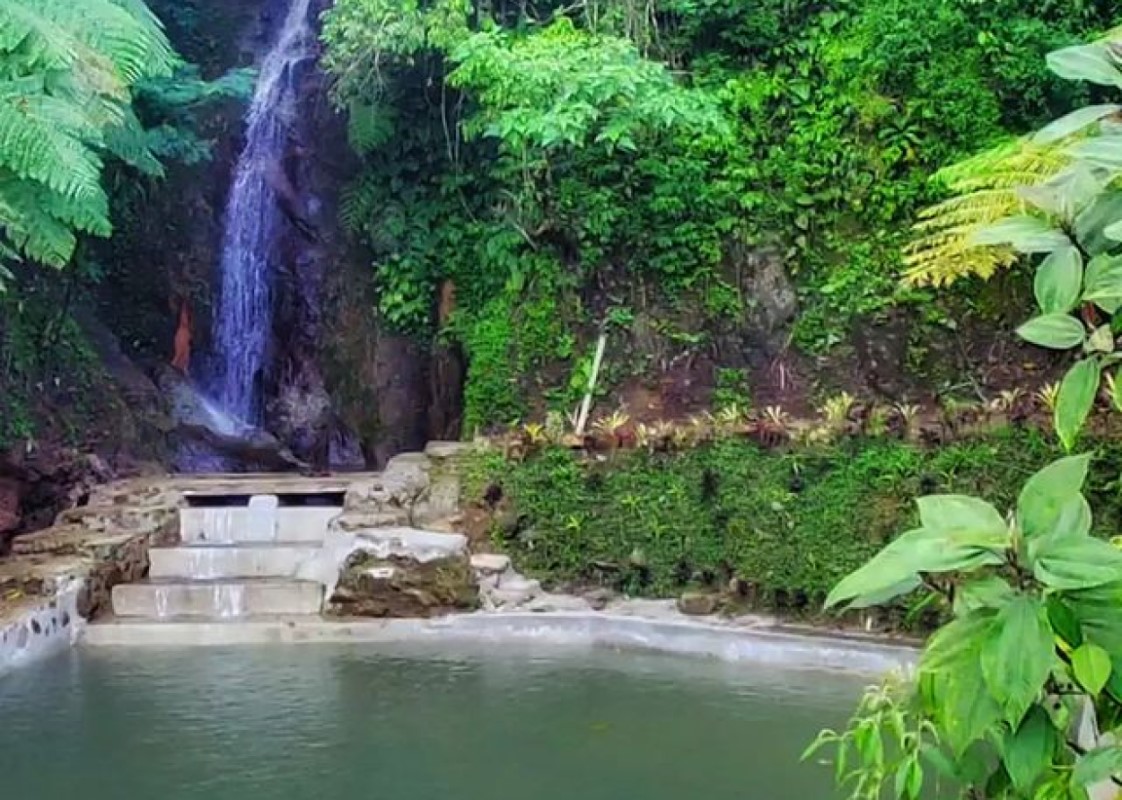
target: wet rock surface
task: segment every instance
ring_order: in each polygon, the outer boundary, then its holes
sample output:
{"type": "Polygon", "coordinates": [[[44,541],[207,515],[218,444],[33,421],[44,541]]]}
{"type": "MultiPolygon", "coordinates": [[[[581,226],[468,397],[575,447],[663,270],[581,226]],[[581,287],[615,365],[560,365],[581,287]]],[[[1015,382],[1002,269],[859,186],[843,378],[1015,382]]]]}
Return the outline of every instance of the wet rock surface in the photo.
{"type": "Polygon", "coordinates": [[[719,596],[711,593],[687,592],[679,597],[676,604],[677,608],[681,613],[691,616],[707,616],[716,613],[720,604],[719,596]]]}
{"type": "Polygon", "coordinates": [[[404,557],[379,558],[369,552],[359,551],[348,558],[341,578],[330,601],[329,613],[345,616],[380,617],[430,617],[454,612],[475,610],[479,605],[479,596],[472,571],[465,555],[422,562],[404,557]]]}

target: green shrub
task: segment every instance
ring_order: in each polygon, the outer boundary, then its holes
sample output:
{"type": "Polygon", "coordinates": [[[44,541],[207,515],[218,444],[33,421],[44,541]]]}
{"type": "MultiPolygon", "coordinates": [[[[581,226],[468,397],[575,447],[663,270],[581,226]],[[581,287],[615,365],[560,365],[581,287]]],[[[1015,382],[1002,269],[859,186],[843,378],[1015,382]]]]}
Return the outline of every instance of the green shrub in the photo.
{"type": "MultiPolygon", "coordinates": [[[[603,583],[644,596],[672,596],[691,583],[723,586],[734,576],[750,583],[760,601],[790,608],[817,607],[837,581],[872,557],[889,538],[915,524],[913,498],[922,494],[960,492],[982,496],[998,507],[1011,507],[1025,478],[1055,457],[1058,449],[1042,432],[1010,429],[985,440],[953,443],[935,451],[888,439],[852,439],[830,448],[782,452],[765,450],[745,440],[726,440],[679,454],[618,453],[610,462],[598,463],[560,449],[550,449],[522,463],[509,463],[495,452],[479,455],[467,482],[468,499],[479,498],[488,483],[500,485],[509,507],[499,514],[494,537],[529,573],[559,583],[603,583]]],[[[1105,530],[1117,529],[1121,507],[1116,486],[1122,446],[1103,442],[1088,486],[1097,524],[1105,530]]]]}

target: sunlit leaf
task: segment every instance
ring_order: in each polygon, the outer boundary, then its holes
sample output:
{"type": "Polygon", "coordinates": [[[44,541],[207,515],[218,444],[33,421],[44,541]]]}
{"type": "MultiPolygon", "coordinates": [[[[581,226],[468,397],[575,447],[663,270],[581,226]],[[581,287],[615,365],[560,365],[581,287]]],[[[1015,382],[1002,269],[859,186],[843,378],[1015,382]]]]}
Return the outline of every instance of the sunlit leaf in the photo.
{"type": "Polygon", "coordinates": [[[1095,644],[1088,642],[1078,647],[1071,655],[1072,667],[1076,679],[1087,692],[1096,696],[1106,685],[1110,677],[1112,667],[1110,655],[1102,648],[1095,644]]]}
{"type": "Polygon", "coordinates": [[[1069,369],[1061,383],[1054,413],[1054,421],[1057,433],[1065,449],[1071,450],[1092,408],[1100,383],[1100,365],[1096,360],[1089,358],[1078,362],[1069,369]]]}
{"type": "Polygon", "coordinates": [[[1034,279],[1034,293],[1039,306],[1044,314],[1068,313],[1080,299],[1083,277],[1082,258],[1077,248],[1068,246],[1056,250],[1047,256],[1038,268],[1034,279]]]}
{"type": "Polygon", "coordinates": [[[1079,497],[1088,472],[1090,455],[1084,454],[1062,458],[1053,462],[1037,472],[1027,481],[1019,495],[1017,506],[1017,520],[1022,532],[1027,536],[1033,537],[1046,535],[1055,532],[1057,522],[1064,515],[1066,507],[1079,497]]]}
{"type": "Polygon", "coordinates": [[[981,656],[982,671],[988,691],[1002,707],[1006,719],[1013,725],[1017,725],[1028,708],[1038,697],[1051,669],[1054,655],[1054,638],[1042,601],[1022,594],[1001,608],[992,627],[992,632],[982,645],[981,656]]]}
{"type": "Polygon", "coordinates": [[[1039,144],[1048,144],[1076,133],[1112,114],[1117,113],[1122,107],[1116,104],[1103,104],[1083,107],[1064,116],[1047,125],[1034,135],[1033,142],[1039,144]]]}
{"type": "Polygon", "coordinates": [[[1033,542],[1030,546],[1034,551],[1034,577],[1050,588],[1060,590],[1086,589],[1122,580],[1122,551],[1103,541],[1091,537],[1050,536],[1033,542]]]}
{"type": "Polygon", "coordinates": [[[1122,73],[1117,68],[1105,44],[1095,43],[1068,47],[1049,53],[1046,58],[1049,68],[1060,77],[1072,80],[1083,80],[1101,85],[1122,87],[1122,73]]]}
{"type": "Polygon", "coordinates": [[[1011,217],[980,229],[974,236],[972,240],[975,245],[1009,245],[1023,253],[1049,252],[1070,245],[1070,240],[1064,232],[1054,227],[1044,219],[1026,215],[1011,217]]]}
{"type": "Polygon", "coordinates": [[[926,530],[944,533],[949,542],[960,545],[969,545],[988,548],[1000,548],[1008,545],[1009,535],[1005,520],[997,509],[980,499],[963,495],[932,495],[919,498],[917,502],[921,523],[926,530]]]}
{"type": "Polygon", "coordinates": [[[1065,350],[1081,345],[1086,337],[1084,326],[1075,318],[1067,314],[1046,314],[1032,319],[1020,326],[1016,331],[1019,336],[1029,342],[1047,348],[1065,350]]]}

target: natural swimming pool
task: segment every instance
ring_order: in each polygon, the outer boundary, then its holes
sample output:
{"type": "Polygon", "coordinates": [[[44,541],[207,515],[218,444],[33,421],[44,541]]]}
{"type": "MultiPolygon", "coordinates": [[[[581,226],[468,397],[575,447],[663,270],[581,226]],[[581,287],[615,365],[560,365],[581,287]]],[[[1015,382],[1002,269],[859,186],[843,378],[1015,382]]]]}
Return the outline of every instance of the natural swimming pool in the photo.
{"type": "Polygon", "coordinates": [[[841,724],[868,678],[829,672],[624,653],[508,645],[442,647],[431,644],[264,645],[223,648],[76,650],[0,678],[0,769],[5,797],[33,800],[78,797],[88,800],[324,800],[360,798],[391,800],[801,800],[831,796],[831,770],[798,759],[820,726],[841,724]]]}

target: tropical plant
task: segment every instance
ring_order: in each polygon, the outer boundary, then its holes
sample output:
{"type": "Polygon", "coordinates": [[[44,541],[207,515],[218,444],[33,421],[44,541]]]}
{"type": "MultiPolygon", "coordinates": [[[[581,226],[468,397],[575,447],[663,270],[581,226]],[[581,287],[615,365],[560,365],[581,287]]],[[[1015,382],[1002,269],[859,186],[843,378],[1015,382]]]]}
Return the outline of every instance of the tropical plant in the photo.
{"type": "Polygon", "coordinates": [[[886,788],[894,788],[897,797],[919,798],[925,787],[944,779],[970,797],[1037,798],[1084,798],[1092,787],[1122,775],[1122,746],[1099,733],[1115,729],[1122,717],[1122,551],[1091,534],[1092,513],[1082,491],[1090,457],[1085,455],[1063,458],[1032,476],[1022,489],[1015,509],[1007,516],[981,499],[959,495],[934,495],[918,499],[920,526],[899,536],[868,563],[836,585],[826,605],[862,608],[882,604],[913,592],[927,592],[952,617],[924,646],[913,681],[898,682],[889,694],[867,696],[847,732],[824,731],[811,751],[833,745],[839,780],[854,798],[878,798],[886,788]]]}
{"type": "Polygon", "coordinates": [[[842,429],[849,422],[849,415],[857,399],[847,392],[844,391],[827,399],[819,410],[828,426],[836,430],[842,429]]]}
{"type": "Polygon", "coordinates": [[[80,233],[107,237],[111,231],[107,195],[100,181],[105,158],[116,158],[152,175],[161,171],[132,107],[132,88],[145,79],[170,75],[176,59],[157,19],[140,0],[6,0],[0,7],[0,267],[25,258],[58,268],[70,262],[80,233]]]}
{"type": "Polygon", "coordinates": [[[1052,178],[1071,162],[1058,147],[1038,144],[1026,136],[994,148],[937,173],[934,179],[946,185],[953,197],[920,211],[920,220],[914,227],[914,239],[904,247],[904,282],[917,286],[947,286],[961,278],[975,276],[986,280],[1000,270],[1016,263],[1019,254],[1011,247],[978,247],[974,237],[982,228],[1011,215],[1025,212],[1027,204],[1018,191],[1025,186],[1036,185],[1052,178]]]}
{"type": "MultiPolygon", "coordinates": [[[[1110,318],[1122,305],[1122,195],[1116,184],[1122,172],[1122,105],[1106,103],[1080,108],[1051,123],[1034,135],[1031,143],[1050,155],[1049,168],[1063,166],[1046,180],[1015,187],[1001,171],[989,170],[990,182],[977,204],[961,198],[973,215],[961,230],[955,228],[955,212],[950,213],[943,231],[955,230],[977,257],[993,265],[1012,258],[1011,254],[1044,255],[1036,269],[1034,292],[1039,314],[1016,329],[1019,336],[1032,344],[1056,350],[1077,350],[1081,357],[1061,380],[1053,412],[1056,431],[1065,448],[1071,449],[1094,404],[1104,369],[1120,361],[1110,318]],[[1005,215],[986,225],[996,208],[1005,215]],[[985,214],[974,213],[985,205],[985,214]]],[[[1058,76],[1122,90],[1122,31],[1101,40],[1056,51],[1047,56],[1048,65],[1058,76]]]]}
{"type": "Polygon", "coordinates": [[[1054,413],[1056,408],[1059,394],[1060,386],[1059,382],[1051,382],[1045,384],[1034,393],[1034,397],[1047,412],[1054,413]]]}

